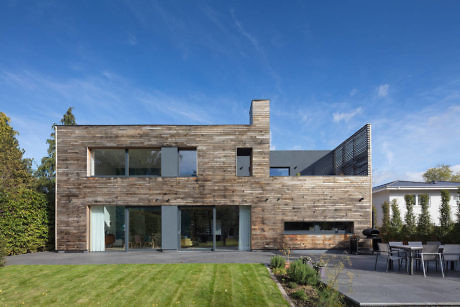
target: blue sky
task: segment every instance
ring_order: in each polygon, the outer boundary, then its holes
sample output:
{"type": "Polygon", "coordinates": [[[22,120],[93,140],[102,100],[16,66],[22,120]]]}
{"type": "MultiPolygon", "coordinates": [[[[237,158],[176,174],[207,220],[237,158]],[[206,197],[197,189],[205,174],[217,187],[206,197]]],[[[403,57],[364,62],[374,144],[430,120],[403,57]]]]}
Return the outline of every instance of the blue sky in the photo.
{"type": "Polygon", "coordinates": [[[373,125],[373,173],[374,185],[397,179],[419,179],[424,170],[442,163],[450,164],[460,171],[460,1],[450,1],[198,1],[7,1],[0,1],[0,110],[11,117],[13,127],[19,131],[20,146],[38,163],[46,153],[46,140],[54,122],[58,122],[68,107],[72,105],[79,124],[247,124],[250,100],[264,98],[271,99],[271,119],[272,149],[332,149],[367,122],[373,125]]]}

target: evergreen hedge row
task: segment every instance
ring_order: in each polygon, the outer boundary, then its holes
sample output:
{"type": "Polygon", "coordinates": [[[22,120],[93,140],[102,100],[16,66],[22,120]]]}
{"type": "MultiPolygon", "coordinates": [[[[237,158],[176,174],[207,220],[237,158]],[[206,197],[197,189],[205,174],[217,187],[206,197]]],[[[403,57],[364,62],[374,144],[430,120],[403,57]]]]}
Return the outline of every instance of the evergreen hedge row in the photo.
{"type": "Polygon", "coordinates": [[[7,255],[21,254],[29,252],[44,250],[47,242],[48,234],[47,221],[48,223],[47,208],[47,201],[45,195],[29,188],[20,186],[15,191],[0,192],[0,232],[4,239],[5,250],[7,255]]]}

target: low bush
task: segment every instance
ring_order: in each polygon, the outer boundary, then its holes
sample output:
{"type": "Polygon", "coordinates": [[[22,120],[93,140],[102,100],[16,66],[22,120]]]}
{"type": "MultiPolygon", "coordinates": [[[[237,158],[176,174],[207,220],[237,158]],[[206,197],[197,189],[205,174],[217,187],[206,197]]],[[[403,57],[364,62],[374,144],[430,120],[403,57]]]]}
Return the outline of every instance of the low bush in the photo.
{"type": "Polygon", "coordinates": [[[291,289],[294,289],[298,287],[298,284],[294,282],[290,281],[292,282],[288,282],[287,287],[291,289]]]}
{"type": "Polygon", "coordinates": [[[4,238],[0,234],[0,267],[3,267],[5,263],[6,251],[6,243],[4,238]]]}
{"type": "Polygon", "coordinates": [[[281,268],[273,268],[272,270],[274,275],[277,276],[282,276],[286,275],[286,269],[283,267],[279,267],[281,268]]]}
{"type": "Polygon", "coordinates": [[[301,285],[315,285],[318,283],[318,279],[317,272],[310,266],[303,263],[301,259],[298,259],[290,264],[289,268],[287,270],[287,274],[289,279],[294,282],[301,285]]]}
{"type": "Polygon", "coordinates": [[[308,301],[309,299],[309,298],[303,289],[299,289],[291,294],[291,296],[295,299],[297,299],[303,301],[308,301]]]}
{"type": "Polygon", "coordinates": [[[334,289],[328,286],[323,286],[319,292],[318,302],[318,306],[345,306],[343,296],[341,293],[334,289]]]}
{"type": "Polygon", "coordinates": [[[273,268],[284,268],[285,266],[285,261],[284,257],[283,257],[279,255],[276,255],[272,257],[271,256],[270,265],[273,268]]]}

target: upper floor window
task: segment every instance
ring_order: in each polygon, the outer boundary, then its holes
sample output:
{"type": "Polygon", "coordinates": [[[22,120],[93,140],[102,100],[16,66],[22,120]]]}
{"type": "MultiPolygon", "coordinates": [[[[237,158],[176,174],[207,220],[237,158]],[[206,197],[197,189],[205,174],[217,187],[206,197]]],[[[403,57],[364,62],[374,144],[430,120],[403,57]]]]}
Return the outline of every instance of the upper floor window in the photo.
{"type": "Polygon", "coordinates": [[[290,168],[288,167],[271,167],[270,170],[270,176],[290,176],[290,168]]]}
{"type": "Polygon", "coordinates": [[[161,176],[161,150],[147,149],[128,149],[129,163],[129,175],[147,176],[161,176]]]}
{"type": "Polygon", "coordinates": [[[125,176],[125,166],[126,160],[125,149],[95,149],[91,151],[91,176],[125,176]]]}
{"type": "Polygon", "coordinates": [[[185,149],[183,150],[179,150],[179,176],[182,177],[193,177],[197,176],[197,163],[196,150],[193,150],[185,149]]]}
{"type": "Polygon", "coordinates": [[[237,160],[236,162],[237,168],[236,172],[237,176],[251,176],[252,174],[252,148],[237,148],[237,160]]]}

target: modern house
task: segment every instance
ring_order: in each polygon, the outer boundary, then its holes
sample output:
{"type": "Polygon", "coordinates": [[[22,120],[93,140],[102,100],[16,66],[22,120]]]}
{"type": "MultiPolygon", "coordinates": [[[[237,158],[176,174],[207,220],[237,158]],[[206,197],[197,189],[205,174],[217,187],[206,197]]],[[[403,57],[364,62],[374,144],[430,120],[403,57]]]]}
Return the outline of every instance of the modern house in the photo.
{"type": "Polygon", "coordinates": [[[268,100],[256,100],[250,105],[250,125],[94,125],[56,126],[56,249],[63,251],[151,250],[222,249],[250,250],[255,249],[277,249],[286,244],[294,249],[344,248],[351,234],[358,233],[371,225],[371,125],[365,125],[333,150],[270,151],[270,104],[268,100]]]}
{"type": "MultiPolygon", "coordinates": [[[[423,182],[402,181],[398,180],[374,187],[373,190],[373,203],[376,208],[377,216],[377,225],[382,226],[383,211],[382,206],[385,201],[390,204],[396,199],[402,217],[406,215],[405,195],[415,195],[415,203],[414,212],[416,216],[419,216],[421,212],[420,199],[420,194],[428,194],[429,211],[431,220],[435,225],[439,225],[440,210],[441,202],[441,190],[447,190],[450,194],[450,200],[449,204],[451,208],[452,219],[456,221],[455,213],[457,209],[457,202],[459,199],[458,189],[460,188],[460,182],[447,182],[443,181],[423,182]]],[[[390,207],[390,215],[391,213],[391,205],[390,207]]]]}

